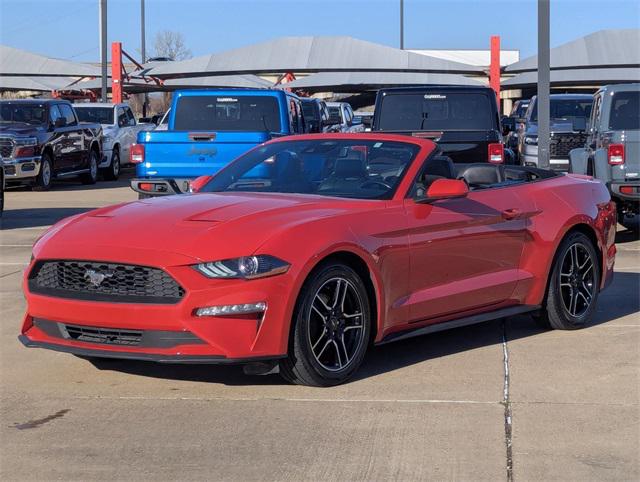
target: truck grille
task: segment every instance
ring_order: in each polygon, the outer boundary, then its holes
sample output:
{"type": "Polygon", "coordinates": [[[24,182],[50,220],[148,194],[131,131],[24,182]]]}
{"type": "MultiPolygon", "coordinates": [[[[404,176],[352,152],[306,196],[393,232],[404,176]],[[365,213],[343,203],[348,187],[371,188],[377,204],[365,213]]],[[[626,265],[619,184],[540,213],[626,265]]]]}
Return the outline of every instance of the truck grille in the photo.
{"type": "Polygon", "coordinates": [[[582,133],[554,133],[550,140],[550,158],[556,158],[567,159],[571,150],[575,148],[584,147],[586,140],[586,134],[582,133]]]}
{"type": "Polygon", "coordinates": [[[56,261],[41,261],[36,264],[29,275],[29,290],[34,293],[57,297],[84,300],[132,303],[176,304],[184,296],[185,290],[169,275],[160,269],[143,266],[85,261],[56,261]]]}
{"type": "Polygon", "coordinates": [[[69,338],[78,341],[93,343],[134,346],[140,345],[143,333],[142,331],[124,330],[92,327],[69,325],[64,325],[64,329],[69,338]]]}
{"type": "Polygon", "coordinates": [[[14,143],[12,139],[8,137],[0,137],[0,156],[4,158],[10,158],[13,151],[14,143]]]}

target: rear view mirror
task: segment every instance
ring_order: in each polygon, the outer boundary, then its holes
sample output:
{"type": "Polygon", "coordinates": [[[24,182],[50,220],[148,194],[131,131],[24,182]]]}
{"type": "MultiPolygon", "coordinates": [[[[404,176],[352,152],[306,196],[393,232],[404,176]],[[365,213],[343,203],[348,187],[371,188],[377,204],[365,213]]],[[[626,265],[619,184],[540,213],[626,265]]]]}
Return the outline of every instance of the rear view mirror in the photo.
{"type": "Polygon", "coordinates": [[[423,202],[430,202],[443,199],[447,199],[465,197],[469,191],[466,181],[462,180],[441,178],[432,182],[427,191],[423,202]]]}
{"type": "Polygon", "coordinates": [[[56,128],[65,127],[66,125],[66,118],[62,117],[60,117],[56,119],[54,125],[56,128]]]}
{"type": "Polygon", "coordinates": [[[582,117],[577,117],[573,119],[572,126],[573,131],[578,132],[582,132],[586,131],[587,127],[587,122],[586,118],[582,117]]]}
{"type": "Polygon", "coordinates": [[[189,185],[189,192],[196,193],[200,191],[212,178],[214,176],[208,175],[203,175],[191,181],[189,185]]]}

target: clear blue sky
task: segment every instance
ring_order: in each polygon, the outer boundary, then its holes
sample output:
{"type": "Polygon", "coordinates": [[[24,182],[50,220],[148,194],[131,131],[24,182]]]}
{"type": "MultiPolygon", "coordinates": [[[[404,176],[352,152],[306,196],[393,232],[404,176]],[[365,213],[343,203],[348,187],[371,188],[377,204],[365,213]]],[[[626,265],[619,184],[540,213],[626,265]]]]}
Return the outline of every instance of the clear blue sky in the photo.
{"type": "MultiPolygon", "coordinates": [[[[234,0],[146,0],[148,56],[152,54],[154,34],[159,30],[182,31],[187,45],[195,56],[221,51],[287,35],[345,35],[397,47],[399,43],[399,0],[262,0],[256,1],[234,0]]],[[[502,36],[502,48],[521,50],[521,59],[536,53],[536,0],[405,0],[405,48],[458,49],[487,49],[490,35],[495,34],[502,36]]],[[[98,61],[99,57],[98,0],[0,0],[0,43],[49,56],[80,61],[98,61]]],[[[640,28],[640,0],[551,0],[551,41],[552,47],[600,29],[613,28],[640,28]]],[[[139,0],[108,0],[109,28],[109,41],[122,40],[124,49],[136,54],[140,46],[139,21],[139,0]]]]}

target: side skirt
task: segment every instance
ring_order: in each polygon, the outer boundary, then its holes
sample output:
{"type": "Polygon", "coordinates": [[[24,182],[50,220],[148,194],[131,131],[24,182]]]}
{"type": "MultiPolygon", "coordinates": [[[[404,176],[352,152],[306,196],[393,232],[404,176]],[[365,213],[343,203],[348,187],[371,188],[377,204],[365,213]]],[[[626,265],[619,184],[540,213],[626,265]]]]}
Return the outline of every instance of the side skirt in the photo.
{"type": "Polygon", "coordinates": [[[540,309],[540,305],[520,305],[509,307],[452,320],[436,323],[422,327],[409,329],[404,331],[391,333],[383,338],[377,345],[380,345],[409,338],[461,327],[480,323],[533,311],[540,309]]]}

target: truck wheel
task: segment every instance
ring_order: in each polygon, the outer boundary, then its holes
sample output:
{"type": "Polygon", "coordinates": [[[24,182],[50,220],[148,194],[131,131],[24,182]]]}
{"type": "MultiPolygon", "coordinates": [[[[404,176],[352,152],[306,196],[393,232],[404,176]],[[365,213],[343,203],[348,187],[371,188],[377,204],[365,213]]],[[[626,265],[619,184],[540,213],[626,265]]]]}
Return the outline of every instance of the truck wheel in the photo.
{"type": "Polygon", "coordinates": [[[90,150],[89,165],[89,172],[85,174],[81,175],[81,182],[86,185],[93,184],[97,183],[98,171],[98,157],[96,151],[93,149],[90,150]]]}
{"type": "Polygon", "coordinates": [[[600,269],[596,249],[591,241],[585,234],[578,232],[573,232],[566,237],[561,244],[555,257],[547,289],[547,294],[537,322],[542,326],[555,329],[571,330],[584,327],[591,318],[595,311],[600,285],[600,269]]]}
{"type": "Polygon", "coordinates": [[[103,176],[105,180],[114,181],[119,178],[120,170],[121,166],[119,152],[118,150],[114,150],[112,156],[110,164],[108,167],[104,169],[103,176]]]}
{"type": "Polygon", "coordinates": [[[46,153],[42,155],[41,162],[40,171],[36,179],[33,189],[37,191],[47,191],[51,188],[52,176],[52,164],[50,155],[46,153]]]}

